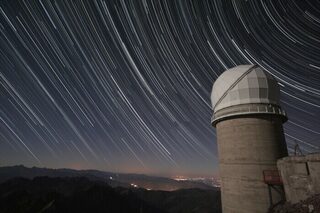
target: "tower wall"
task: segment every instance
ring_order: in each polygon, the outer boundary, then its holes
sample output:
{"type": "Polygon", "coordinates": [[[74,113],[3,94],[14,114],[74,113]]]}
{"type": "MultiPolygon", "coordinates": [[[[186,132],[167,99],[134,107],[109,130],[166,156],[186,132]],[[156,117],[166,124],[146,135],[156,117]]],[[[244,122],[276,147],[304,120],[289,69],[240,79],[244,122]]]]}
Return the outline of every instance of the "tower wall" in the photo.
{"type": "MultiPolygon", "coordinates": [[[[263,170],[277,170],[277,159],[288,155],[282,127],[283,120],[282,116],[269,114],[249,114],[247,115],[243,114],[240,116],[235,116],[223,119],[216,123],[220,173],[222,185],[222,207],[224,213],[239,212],[248,213],[248,212],[263,213],[267,213],[270,204],[269,201],[267,185],[263,181],[263,170]]],[[[273,194],[273,200],[276,202],[279,198],[277,194],[273,194]]]]}

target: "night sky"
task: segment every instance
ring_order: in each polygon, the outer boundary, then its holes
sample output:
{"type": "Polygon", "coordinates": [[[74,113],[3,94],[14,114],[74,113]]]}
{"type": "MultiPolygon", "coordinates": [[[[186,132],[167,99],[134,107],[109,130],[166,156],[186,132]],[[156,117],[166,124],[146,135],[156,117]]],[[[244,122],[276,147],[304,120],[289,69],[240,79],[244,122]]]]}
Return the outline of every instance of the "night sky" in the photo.
{"type": "Polygon", "coordinates": [[[20,164],[34,166],[60,168],[64,167],[82,169],[88,168],[120,172],[132,172],[162,175],[214,175],[217,170],[217,146],[215,138],[215,130],[210,123],[212,112],[210,104],[210,95],[213,81],[226,69],[242,64],[258,64],[277,78],[281,87],[282,106],[287,112],[289,120],[284,126],[289,152],[297,142],[304,153],[319,151],[320,143],[320,1],[282,0],[265,1],[219,0],[109,0],[65,1],[0,0],[0,146],[0,166],[20,164]]]}

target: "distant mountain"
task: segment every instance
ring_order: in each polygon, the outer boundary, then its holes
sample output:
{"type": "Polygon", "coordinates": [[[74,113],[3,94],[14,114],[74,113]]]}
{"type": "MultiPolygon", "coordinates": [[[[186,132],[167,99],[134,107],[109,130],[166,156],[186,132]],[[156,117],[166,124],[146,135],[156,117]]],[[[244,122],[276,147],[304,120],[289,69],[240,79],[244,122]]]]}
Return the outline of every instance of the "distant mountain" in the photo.
{"type": "Polygon", "coordinates": [[[35,177],[43,176],[54,177],[85,177],[91,180],[102,181],[113,187],[119,187],[117,186],[126,187],[134,186],[147,189],[158,190],[171,191],[181,189],[195,188],[204,189],[214,189],[214,187],[207,185],[203,183],[190,181],[177,181],[169,178],[148,176],[147,175],[133,174],[120,174],[114,173],[95,170],[83,170],[61,169],[54,169],[31,167],[33,168],[29,168],[19,165],[21,166],[0,167],[0,183],[9,179],[16,177],[22,177],[31,179],[35,177]]]}
{"type": "Polygon", "coordinates": [[[42,212],[44,213],[85,212],[132,213],[206,213],[217,213],[221,212],[220,199],[220,192],[216,190],[186,189],[171,192],[167,191],[150,191],[143,189],[118,187],[114,188],[108,186],[105,182],[89,180],[88,178],[80,177],[58,177],[54,178],[44,177],[37,177],[31,180],[24,178],[14,178],[6,181],[0,184],[0,213],[14,213],[42,212]]]}

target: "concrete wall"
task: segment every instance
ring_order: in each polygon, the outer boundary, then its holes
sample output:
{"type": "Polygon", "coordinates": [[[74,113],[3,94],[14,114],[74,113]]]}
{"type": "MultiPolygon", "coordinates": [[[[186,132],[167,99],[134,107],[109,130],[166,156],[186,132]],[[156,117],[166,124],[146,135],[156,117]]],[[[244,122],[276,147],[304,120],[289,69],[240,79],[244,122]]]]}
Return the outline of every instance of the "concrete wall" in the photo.
{"type": "Polygon", "coordinates": [[[277,165],[282,177],[287,201],[292,203],[296,203],[309,197],[315,194],[320,193],[320,153],[315,154],[310,154],[306,156],[292,156],[281,159],[277,162],[277,165]]]}
{"type": "MultiPolygon", "coordinates": [[[[269,201],[267,185],[263,181],[263,170],[277,169],[276,163],[278,159],[287,156],[287,151],[283,131],[281,118],[277,116],[267,115],[253,115],[255,116],[235,117],[216,123],[218,147],[220,176],[221,178],[222,203],[223,213],[229,213],[233,212],[242,213],[267,213],[270,204],[269,201]]],[[[273,196],[275,202],[280,198],[278,194],[274,193],[273,196]]]]}

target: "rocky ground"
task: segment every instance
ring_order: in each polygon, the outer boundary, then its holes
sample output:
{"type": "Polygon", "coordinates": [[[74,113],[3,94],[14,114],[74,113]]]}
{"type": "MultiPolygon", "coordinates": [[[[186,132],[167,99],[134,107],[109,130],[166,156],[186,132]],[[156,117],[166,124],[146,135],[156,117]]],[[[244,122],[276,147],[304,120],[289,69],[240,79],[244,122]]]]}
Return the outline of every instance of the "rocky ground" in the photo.
{"type": "Polygon", "coordinates": [[[318,194],[296,204],[285,203],[276,207],[275,208],[272,212],[273,213],[320,213],[320,194],[318,194]]]}

